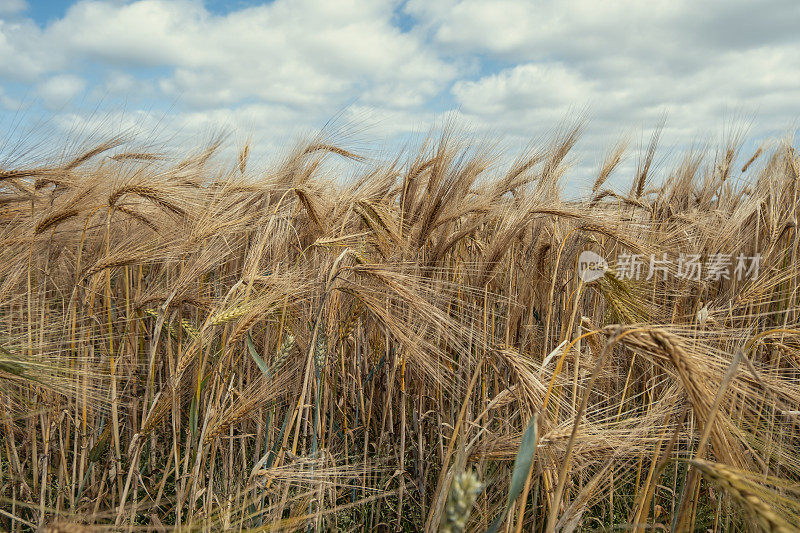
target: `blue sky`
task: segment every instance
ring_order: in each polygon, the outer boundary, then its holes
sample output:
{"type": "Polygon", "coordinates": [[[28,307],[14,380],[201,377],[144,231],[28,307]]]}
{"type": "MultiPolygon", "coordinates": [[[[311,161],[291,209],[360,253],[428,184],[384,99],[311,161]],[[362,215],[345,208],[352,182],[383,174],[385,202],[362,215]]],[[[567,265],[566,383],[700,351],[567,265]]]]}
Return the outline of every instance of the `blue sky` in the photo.
{"type": "Polygon", "coordinates": [[[163,139],[187,147],[222,129],[231,134],[231,145],[252,138],[257,153],[269,158],[301,136],[313,133],[334,117],[350,134],[342,140],[377,149],[394,146],[449,120],[480,137],[496,140],[513,149],[548,136],[561,124],[586,117],[586,130],[575,154],[576,171],[590,174],[607,149],[622,136],[637,149],[666,115],[662,147],[666,154],[720,142],[727,131],[744,131],[750,146],[797,131],[800,113],[800,4],[794,0],[709,0],[705,1],[565,0],[410,0],[406,1],[328,0],[223,1],[219,0],[84,0],[75,2],[0,0],[0,135],[9,136],[37,124],[38,135],[61,136],[92,133],[98,136],[125,133],[143,140],[163,139]]]}

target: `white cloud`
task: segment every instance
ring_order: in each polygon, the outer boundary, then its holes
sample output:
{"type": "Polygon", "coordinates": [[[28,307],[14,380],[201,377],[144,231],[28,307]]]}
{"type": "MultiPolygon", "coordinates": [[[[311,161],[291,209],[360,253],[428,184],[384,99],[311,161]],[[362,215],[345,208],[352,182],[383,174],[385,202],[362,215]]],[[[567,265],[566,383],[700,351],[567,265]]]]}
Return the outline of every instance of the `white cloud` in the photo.
{"type": "Polygon", "coordinates": [[[359,91],[368,102],[401,107],[418,104],[438,93],[456,74],[455,69],[443,61],[416,36],[402,32],[392,24],[393,7],[391,3],[339,0],[321,2],[310,0],[291,1],[285,0],[233,12],[224,16],[211,15],[198,1],[142,0],[124,5],[95,1],[82,1],[71,7],[65,16],[44,30],[43,41],[63,50],[62,63],[68,64],[81,57],[119,67],[165,67],[173,72],[161,78],[159,85],[163,91],[195,106],[229,105],[254,97],[267,101],[303,106],[330,105],[331,99],[343,102],[359,91]]]}
{"type": "MultiPolygon", "coordinates": [[[[29,20],[18,21],[13,28],[0,22],[0,74],[25,83],[38,82],[37,93],[48,108],[63,110],[56,122],[66,131],[97,129],[149,133],[146,126],[171,121],[169,138],[185,138],[189,144],[197,139],[197,133],[219,129],[254,132],[253,139],[273,149],[323,125],[327,120],[345,110],[349,121],[361,128],[373,126],[370,131],[401,134],[410,130],[410,118],[433,98],[443,94],[459,72],[453,61],[442,59],[419,32],[403,32],[394,24],[396,3],[365,0],[282,0],[221,15],[210,14],[199,0],[142,0],[130,2],[83,0],[71,6],[64,16],[42,29],[29,20]],[[66,105],[84,90],[86,82],[60,73],[83,74],[87,64],[93,66],[92,85],[86,96],[99,101],[121,97],[130,111],[111,115],[97,112],[86,116],[66,105]],[[170,112],[147,110],[152,107],[170,112]]],[[[413,123],[427,129],[433,112],[413,123]]]]}
{"type": "MultiPolygon", "coordinates": [[[[434,122],[453,117],[480,134],[502,136],[511,144],[524,144],[531,138],[547,136],[559,122],[585,112],[590,121],[580,149],[592,161],[620,132],[652,129],[667,112],[664,145],[685,145],[719,131],[729,118],[750,123],[754,137],[796,126],[800,111],[800,4],[794,0],[714,0],[698,3],[687,0],[607,0],[494,0],[408,0],[279,0],[219,15],[206,10],[202,0],[79,0],[60,19],[41,27],[19,11],[0,20],[0,78],[19,95],[19,88],[32,87],[49,109],[58,109],[57,122],[68,131],[70,120],[82,128],[149,133],[152,126],[168,137],[194,144],[200,134],[219,128],[248,133],[264,150],[277,149],[336,115],[367,135],[405,140],[412,131],[425,133],[434,122]],[[82,95],[101,112],[88,115],[72,104],[82,95]],[[410,16],[411,28],[398,27],[398,9],[410,16]],[[124,105],[126,110],[104,112],[114,105],[124,105]]],[[[10,0],[0,0],[0,6],[16,4],[10,0]]],[[[0,106],[10,98],[0,93],[0,106]]]]}
{"type": "Polygon", "coordinates": [[[37,92],[47,107],[51,109],[57,109],[62,107],[69,103],[85,90],[86,85],[86,81],[81,77],[69,74],[62,74],[50,78],[38,85],[37,92]]]}
{"type": "Polygon", "coordinates": [[[15,14],[25,10],[27,7],[27,2],[24,0],[0,0],[0,15],[15,14]]]}
{"type": "MultiPolygon", "coordinates": [[[[800,96],[800,36],[796,29],[800,23],[800,4],[793,0],[768,0],[757,3],[747,0],[714,0],[698,3],[687,0],[611,0],[603,3],[592,0],[501,0],[491,3],[475,0],[432,2],[409,0],[404,9],[426,26],[440,52],[454,55],[479,54],[487,60],[513,64],[501,72],[489,74],[474,82],[457,81],[452,91],[466,110],[479,114],[514,112],[520,105],[551,109],[557,104],[583,105],[588,99],[592,110],[601,117],[621,119],[648,118],[656,108],[667,108],[678,121],[698,120],[684,111],[696,112],[700,108],[717,111],[721,105],[769,111],[772,102],[800,96]]],[[[800,114],[800,97],[797,104],[783,107],[783,114],[800,114]]]]}
{"type": "Polygon", "coordinates": [[[104,85],[107,91],[114,93],[125,93],[129,91],[133,88],[137,81],[135,77],[126,73],[117,71],[112,73],[108,76],[104,85]]]}
{"type": "Polygon", "coordinates": [[[710,54],[768,44],[797,40],[797,24],[800,20],[800,4],[793,0],[765,0],[759,3],[748,0],[711,0],[700,2],[689,0],[610,0],[603,2],[592,0],[500,0],[493,2],[474,0],[431,2],[424,0],[410,0],[405,7],[406,11],[428,26],[439,44],[455,52],[484,52],[518,61],[545,60],[557,57],[574,61],[593,59],[605,54],[655,59],[666,64],[691,66],[694,61],[703,66],[710,54]]]}
{"type": "Polygon", "coordinates": [[[41,29],[31,20],[4,20],[0,17],[0,77],[5,79],[19,82],[30,83],[36,80],[43,74],[57,66],[60,54],[51,50],[49,45],[44,42],[41,29]]]}
{"type": "Polygon", "coordinates": [[[0,87],[0,106],[1,106],[8,110],[14,111],[20,109],[21,105],[20,101],[7,95],[3,87],[0,87]]]}
{"type": "Polygon", "coordinates": [[[653,129],[665,113],[667,117],[662,146],[685,147],[719,132],[724,127],[747,127],[750,137],[778,134],[797,126],[800,115],[800,51],[800,3],[788,0],[768,0],[758,3],[747,0],[714,0],[698,3],[687,0],[655,0],[651,2],[575,0],[500,0],[491,3],[478,0],[449,0],[438,2],[411,0],[403,8],[424,27],[438,53],[446,57],[480,57],[484,68],[478,79],[456,81],[450,90],[463,118],[477,128],[510,136],[519,145],[533,137],[549,134],[558,120],[577,116],[584,110],[590,121],[577,153],[584,159],[592,159],[620,133],[653,129]]]}
{"type": "Polygon", "coordinates": [[[229,157],[236,158],[236,140],[247,139],[253,142],[251,156],[255,159],[268,159],[283,154],[294,141],[306,138],[315,133],[319,125],[316,117],[301,117],[288,106],[254,103],[233,108],[223,107],[193,111],[170,110],[166,111],[141,109],[88,112],[66,111],[55,114],[54,121],[59,130],[68,134],[90,135],[99,139],[120,136],[126,139],[153,147],[157,151],[169,152],[197,148],[221,134],[226,135],[223,149],[229,157]]]}
{"type": "Polygon", "coordinates": [[[587,103],[594,90],[594,84],[582,77],[579,73],[560,64],[524,64],[484,77],[477,81],[458,81],[451,90],[463,107],[464,111],[481,115],[489,115],[505,112],[513,112],[533,108],[545,108],[552,109],[557,106],[581,105],[587,103]]]}

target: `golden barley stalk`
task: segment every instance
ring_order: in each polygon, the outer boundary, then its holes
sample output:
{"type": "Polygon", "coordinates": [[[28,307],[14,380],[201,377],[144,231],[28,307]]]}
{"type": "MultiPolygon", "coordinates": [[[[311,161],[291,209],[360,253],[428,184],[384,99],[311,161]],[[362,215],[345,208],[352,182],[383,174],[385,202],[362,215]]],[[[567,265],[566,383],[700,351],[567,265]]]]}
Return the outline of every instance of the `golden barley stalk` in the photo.
{"type": "Polygon", "coordinates": [[[779,533],[795,533],[800,531],[797,527],[792,526],[788,521],[773,511],[771,506],[755,493],[753,483],[744,478],[734,469],[724,464],[701,460],[691,460],[690,463],[697,468],[711,481],[733,497],[736,502],[747,512],[752,516],[765,531],[779,533]]]}

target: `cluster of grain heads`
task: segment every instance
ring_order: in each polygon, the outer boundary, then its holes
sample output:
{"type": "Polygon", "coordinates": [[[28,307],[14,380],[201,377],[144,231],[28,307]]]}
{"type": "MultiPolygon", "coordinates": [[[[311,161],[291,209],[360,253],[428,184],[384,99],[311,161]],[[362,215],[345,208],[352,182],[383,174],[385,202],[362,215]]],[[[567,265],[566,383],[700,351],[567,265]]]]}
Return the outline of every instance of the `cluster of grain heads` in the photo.
{"type": "Polygon", "coordinates": [[[800,511],[797,407],[800,403],[800,310],[798,154],[789,143],[764,145],[752,158],[727,145],[717,155],[691,153],[659,182],[655,134],[622,188],[625,142],[611,148],[588,198],[563,199],[560,191],[580,128],[575,126],[504,166],[501,153],[460,142],[450,129],[413,155],[384,162],[364,158],[322,136],[291,150],[275,168],[254,169],[248,144],[231,163],[217,156],[218,141],[182,159],[109,142],[24,168],[0,168],[0,530],[16,533],[63,523],[93,530],[326,530],[565,531],[584,529],[685,529],[790,531],[800,511]],[[600,279],[584,283],[574,271],[585,249],[604,257],[610,267],[600,279]],[[707,275],[714,257],[732,260],[727,275],[707,275]],[[757,257],[759,269],[735,271],[737,257],[757,257]],[[673,263],[649,276],[651,257],[673,263]],[[698,277],[684,275],[687,262],[705,269],[698,277]]]}

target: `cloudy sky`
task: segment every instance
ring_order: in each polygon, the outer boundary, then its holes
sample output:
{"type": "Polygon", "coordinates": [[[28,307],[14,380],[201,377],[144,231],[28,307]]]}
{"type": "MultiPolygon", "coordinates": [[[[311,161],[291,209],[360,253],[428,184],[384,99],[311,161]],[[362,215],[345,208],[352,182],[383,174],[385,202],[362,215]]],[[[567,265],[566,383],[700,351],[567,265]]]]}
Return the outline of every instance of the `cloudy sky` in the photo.
{"type": "Polygon", "coordinates": [[[68,1],[0,0],[0,137],[35,126],[39,134],[119,133],[166,136],[178,142],[198,142],[213,131],[230,130],[234,139],[252,138],[261,154],[268,155],[332,119],[347,126],[353,140],[376,147],[396,145],[450,119],[477,135],[514,147],[546,136],[562,123],[585,117],[588,123],[574,163],[579,168],[595,166],[604,149],[625,135],[637,149],[665,115],[663,146],[667,152],[718,142],[732,129],[745,128],[750,144],[796,131],[800,122],[800,8],[798,0],[499,0],[277,0],[270,2],[238,0],[92,0],[68,1]]]}

